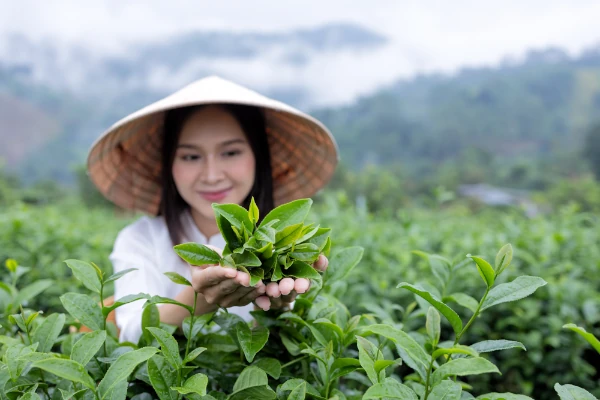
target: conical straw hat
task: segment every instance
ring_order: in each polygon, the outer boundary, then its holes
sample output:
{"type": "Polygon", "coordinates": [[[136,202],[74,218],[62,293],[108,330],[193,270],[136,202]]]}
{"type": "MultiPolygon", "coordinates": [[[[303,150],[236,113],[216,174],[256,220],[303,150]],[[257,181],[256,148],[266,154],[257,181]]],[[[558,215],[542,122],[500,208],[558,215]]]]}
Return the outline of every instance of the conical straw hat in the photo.
{"type": "Polygon", "coordinates": [[[274,201],[278,205],[300,198],[312,196],[330,180],[338,161],[337,146],[333,137],[326,127],[316,119],[290,106],[218,77],[212,76],[197,81],[166,97],[135,112],[119,121],[100,136],[90,149],[87,162],[90,178],[104,196],[122,208],[141,211],[154,215],[158,214],[161,197],[161,159],[163,128],[166,111],[181,107],[207,104],[226,103],[256,106],[264,110],[267,137],[270,148],[273,179],[274,201]]]}

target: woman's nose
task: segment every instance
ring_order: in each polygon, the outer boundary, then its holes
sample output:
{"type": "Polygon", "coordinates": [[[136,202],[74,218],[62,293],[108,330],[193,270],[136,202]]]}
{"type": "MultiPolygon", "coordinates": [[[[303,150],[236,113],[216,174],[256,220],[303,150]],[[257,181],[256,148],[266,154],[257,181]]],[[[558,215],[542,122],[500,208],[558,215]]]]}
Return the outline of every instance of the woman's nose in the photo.
{"type": "Polygon", "coordinates": [[[223,178],[223,173],[220,162],[215,157],[205,157],[205,163],[202,176],[205,181],[210,183],[217,182],[223,178]]]}

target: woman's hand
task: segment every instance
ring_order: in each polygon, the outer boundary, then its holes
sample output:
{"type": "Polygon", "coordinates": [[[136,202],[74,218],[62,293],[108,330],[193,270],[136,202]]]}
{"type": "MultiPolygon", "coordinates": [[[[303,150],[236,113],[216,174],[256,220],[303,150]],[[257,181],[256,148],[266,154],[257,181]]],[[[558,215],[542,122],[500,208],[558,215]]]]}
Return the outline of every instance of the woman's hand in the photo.
{"type": "MultiPolygon", "coordinates": [[[[191,281],[193,289],[204,297],[205,301],[209,304],[226,308],[234,306],[244,306],[251,303],[257,298],[266,292],[266,287],[262,281],[258,282],[254,287],[250,287],[250,277],[247,273],[230,268],[217,265],[208,265],[204,266],[191,266],[191,281]]],[[[208,246],[220,254],[222,250],[212,246],[208,246]]]]}
{"type": "MultiPolygon", "coordinates": [[[[278,282],[271,282],[266,285],[266,295],[258,297],[254,301],[257,306],[265,311],[269,310],[270,308],[279,309],[289,305],[290,303],[294,301],[297,295],[307,292],[310,287],[310,280],[303,278],[294,279],[290,278],[285,278],[278,282]]],[[[316,270],[323,272],[328,268],[328,259],[322,253],[313,265],[316,270]]]]}

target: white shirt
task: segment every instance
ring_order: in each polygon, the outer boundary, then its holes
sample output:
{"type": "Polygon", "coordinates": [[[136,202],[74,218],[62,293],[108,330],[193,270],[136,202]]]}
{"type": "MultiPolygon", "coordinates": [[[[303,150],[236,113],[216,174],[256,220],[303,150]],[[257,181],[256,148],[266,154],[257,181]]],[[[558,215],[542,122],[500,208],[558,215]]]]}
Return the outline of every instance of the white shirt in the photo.
{"type": "MultiPolygon", "coordinates": [[[[175,254],[164,217],[143,217],[121,230],[116,239],[110,258],[115,273],[131,268],[139,269],[126,274],[115,282],[115,300],[130,294],[145,293],[174,299],[185,287],[174,283],[163,273],[168,272],[176,272],[191,281],[190,265],[175,254]]],[[[116,323],[120,330],[119,341],[130,341],[136,343],[141,335],[141,318],[144,300],[139,300],[116,309],[116,323]]],[[[181,215],[185,235],[184,242],[194,242],[202,244],[209,244],[222,249],[225,245],[224,240],[220,234],[207,238],[199,231],[190,214],[187,210],[181,215]]],[[[250,312],[254,309],[253,304],[242,307],[231,307],[227,311],[237,314],[247,321],[252,319],[250,312]]]]}

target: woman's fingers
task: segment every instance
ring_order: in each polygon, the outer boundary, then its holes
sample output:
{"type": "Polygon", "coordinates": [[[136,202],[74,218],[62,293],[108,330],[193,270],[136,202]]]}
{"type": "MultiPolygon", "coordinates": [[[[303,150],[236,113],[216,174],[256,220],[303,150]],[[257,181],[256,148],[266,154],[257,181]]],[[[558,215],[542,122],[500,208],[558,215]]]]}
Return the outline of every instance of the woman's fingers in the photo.
{"type": "Polygon", "coordinates": [[[294,279],[287,277],[289,278],[283,278],[279,283],[279,290],[282,295],[287,295],[291,293],[295,286],[294,279]]]}
{"type": "Polygon", "coordinates": [[[251,303],[258,297],[264,295],[266,288],[264,285],[259,287],[241,287],[233,293],[224,297],[220,302],[219,305],[223,307],[240,306],[244,306],[251,303]]]}
{"type": "Polygon", "coordinates": [[[236,277],[235,278],[236,282],[243,286],[248,287],[250,286],[250,276],[249,274],[244,272],[238,271],[238,273],[236,277]]]}
{"type": "Polygon", "coordinates": [[[280,297],[281,293],[279,288],[279,284],[276,282],[271,282],[267,284],[266,289],[266,293],[269,297],[276,298],[280,297]]]}
{"type": "Polygon", "coordinates": [[[294,285],[294,291],[300,294],[307,292],[310,286],[310,280],[303,278],[299,278],[295,280],[294,285]]]}
{"type": "Polygon", "coordinates": [[[326,270],[328,266],[328,260],[326,256],[322,254],[320,254],[318,258],[313,265],[313,267],[317,270],[322,272],[326,271],[326,270]]]}
{"type": "Polygon", "coordinates": [[[258,296],[254,301],[254,302],[257,306],[265,311],[269,310],[271,306],[271,299],[267,296],[258,296]]]}
{"type": "Polygon", "coordinates": [[[191,269],[192,285],[195,291],[202,292],[208,288],[219,284],[224,281],[229,280],[236,277],[238,273],[235,269],[218,266],[212,266],[203,269],[194,267],[191,269]]]}

